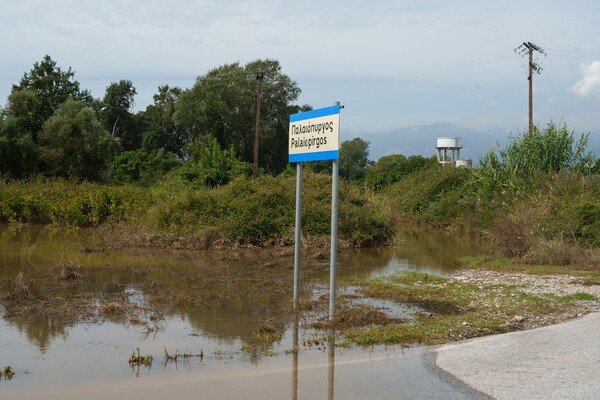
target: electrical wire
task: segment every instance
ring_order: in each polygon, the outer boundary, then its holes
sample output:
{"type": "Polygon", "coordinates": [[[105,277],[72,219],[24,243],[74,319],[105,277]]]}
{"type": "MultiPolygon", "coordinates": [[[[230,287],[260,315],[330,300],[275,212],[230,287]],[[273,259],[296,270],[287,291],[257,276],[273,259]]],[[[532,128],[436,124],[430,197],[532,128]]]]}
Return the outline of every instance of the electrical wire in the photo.
{"type": "Polygon", "coordinates": [[[548,53],[553,56],[560,57],[568,58],[585,59],[600,59],[600,51],[585,51],[574,49],[565,49],[547,48],[548,53]]]}

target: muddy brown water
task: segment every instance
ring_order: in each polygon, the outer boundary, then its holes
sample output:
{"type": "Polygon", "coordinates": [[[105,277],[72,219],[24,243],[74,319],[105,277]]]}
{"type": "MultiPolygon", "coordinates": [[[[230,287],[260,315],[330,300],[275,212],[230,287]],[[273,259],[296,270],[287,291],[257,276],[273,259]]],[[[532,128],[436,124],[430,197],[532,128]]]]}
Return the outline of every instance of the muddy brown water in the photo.
{"type": "MultiPolygon", "coordinates": [[[[469,394],[439,378],[426,366],[420,350],[397,347],[382,349],[344,349],[322,341],[320,335],[290,313],[293,259],[289,258],[274,264],[252,256],[224,257],[208,252],[181,252],[158,250],[102,251],[93,230],[59,229],[49,227],[0,225],[0,282],[21,272],[37,295],[52,300],[48,306],[60,308],[32,314],[13,313],[3,300],[0,310],[0,368],[9,365],[17,372],[11,381],[0,379],[0,396],[10,395],[14,398],[133,398],[158,399],[167,395],[200,398],[394,398],[401,392],[407,398],[432,398],[437,392],[447,398],[471,398],[469,394]],[[73,282],[61,282],[54,277],[52,267],[65,262],[80,264],[82,278],[73,282]],[[131,314],[98,318],[101,307],[117,300],[124,302],[137,311],[131,314]],[[281,339],[256,346],[256,335],[264,327],[282,333],[281,339]],[[142,355],[153,355],[152,366],[131,366],[127,360],[137,348],[142,355]],[[67,299],[89,302],[88,313],[82,316],[67,299]],[[164,362],[165,349],[171,354],[190,354],[176,362],[164,362]]],[[[406,233],[395,247],[345,253],[339,257],[338,278],[352,277],[385,276],[404,270],[420,270],[442,274],[457,267],[457,257],[481,253],[474,244],[447,235],[406,233]]],[[[326,293],[329,276],[327,260],[304,261],[302,276],[305,298],[326,293]]],[[[381,304],[392,312],[401,312],[401,305],[381,304]]],[[[0,284],[0,297],[7,297],[6,287],[0,284]]]]}

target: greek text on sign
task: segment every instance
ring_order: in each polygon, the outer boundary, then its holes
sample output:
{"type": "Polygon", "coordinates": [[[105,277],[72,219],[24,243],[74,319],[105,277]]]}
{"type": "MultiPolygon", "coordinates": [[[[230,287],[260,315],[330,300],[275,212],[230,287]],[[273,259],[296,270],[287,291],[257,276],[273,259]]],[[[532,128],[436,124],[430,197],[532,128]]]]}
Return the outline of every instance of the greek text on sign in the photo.
{"type": "Polygon", "coordinates": [[[334,160],[339,158],[339,137],[340,105],[333,106],[290,115],[289,134],[289,162],[298,162],[324,160],[334,160]]]}

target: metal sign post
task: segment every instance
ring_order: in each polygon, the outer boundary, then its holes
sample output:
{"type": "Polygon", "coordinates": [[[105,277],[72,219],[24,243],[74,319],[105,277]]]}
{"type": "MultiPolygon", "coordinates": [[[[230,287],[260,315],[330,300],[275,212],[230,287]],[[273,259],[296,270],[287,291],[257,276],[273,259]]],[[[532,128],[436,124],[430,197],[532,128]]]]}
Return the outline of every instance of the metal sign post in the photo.
{"type": "Polygon", "coordinates": [[[289,136],[289,162],[297,162],[296,205],[295,245],[294,270],[294,308],[298,308],[299,292],[299,282],[301,239],[301,216],[302,162],[324,160],[333,160],[331,233],[330,280],[330,295],[329,316],[332,320],[335,313],[335,296],[337,245],[338,187],[339,127],[341,106],[338,102],[335,106],[290,115],[289,136]]]}
{"type": "Polygon", "coordinates": [[[338,214],[338,182],[339,174],[338,161],[337,159],[332,162],[332,197],[331,220],[330,269],[330,287],[329,310],[329,319],[332,320],[335,314],[336,284],[336,270],[337,248],[337,236],[338,214]]]}
{"type": "Polygon", "coordinates": [[[302,162],[298,162],[296,165],[297,172],[296,183],[296,191],[295,232],[295,242],[294,265],[294,296],[293,303],[294,309],[297,309],[299,300],[299,282],[300,262],[301,240],[301,214],[302,192],[302,162]]]}

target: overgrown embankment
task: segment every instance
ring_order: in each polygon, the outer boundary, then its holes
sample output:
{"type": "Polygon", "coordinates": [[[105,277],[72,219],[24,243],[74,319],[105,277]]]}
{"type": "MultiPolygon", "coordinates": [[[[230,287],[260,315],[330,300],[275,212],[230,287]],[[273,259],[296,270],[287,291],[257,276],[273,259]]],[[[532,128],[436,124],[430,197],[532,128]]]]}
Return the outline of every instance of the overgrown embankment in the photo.
{"type": "MultiPolygon", "coordinates": [[[[600,266],[600,176],[600,163],[587,149],[587,136],[577,137],[564,126],[549,124],[546,129],[513,138],[504,149],[486,154],[476,169],[442,168],[431,158],[394,156],[383,157],[370,171],[362,182],[341,182],[339,202],[339,237],[345,245],[353,247],[380,245],[391,241],[403,222],[408,219],[435,227],[475,235],[491,243],[498,256],[533,264],[584,265],[600,266]]],[[[199,248],[236,244],[265,245],[291,245],[293,241],[295,198],[295,177],[285,172],[278,176],[264,176],[254,181],[242,177],[218,187],[197,186],[173,172],[149,188],[126,185],[106,185],[56,180],[0,183],[0,222],[47,223],[80,226],[117,226],[128,233],[120,237],[156,246],[199,248]]],[[[304,177],[302,222],[304,239],[326,242],[330,229],[331,195],[331,177],[307,172],[304,177]]]]}
{"type": "Polygon", "coordinates": [[[550,124],[545,131],[514,138],[505,149],[487,154],[477,169],[469,170],[434,166],[414,173],[383,190],[382,195],[402,213],[417,221],[442,228],[474,234],[489,241],[498,256],[518,259],[531,264],[575,265],[583,266],[600,264],[596,251],[600,246],[600,177],[594,174],[597,167],[596,160],[585,149],[587,140],[584,135],[578,140],[566,128],[550,124]]]}
{"type": "MultiPolygon", "coordinates": [[[[178,182],[164,182],[148,189],[127,185],[120,186],[70,182],[61,180],[0,183],[0,222],[51,223],[62,225],[87,226],[115,225],[132,232],[141,237],[151,237],[154,244],[174,245],[175,241],[185,246],[195,243],[204,248],[218,243],[263,245],[270,244],[292,244],[295,215],[295,177],[281,175],[277,177],[264,176],[256,180],[240,179],[220,187],[195,189],[178,182]]],[[[339,237],[346,245],[354,247],[378,245],[391,241],[395,232],[395,225],[391,209],[380,197],[347,183],[341,183],[339,195],[339,237]]],[[[331,196],[331,177],[307,173],[304,178],[303,199],[303,233],[306,238],[318,239],[328,237],[330,230],[331,196]]]]}

